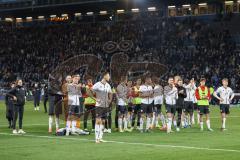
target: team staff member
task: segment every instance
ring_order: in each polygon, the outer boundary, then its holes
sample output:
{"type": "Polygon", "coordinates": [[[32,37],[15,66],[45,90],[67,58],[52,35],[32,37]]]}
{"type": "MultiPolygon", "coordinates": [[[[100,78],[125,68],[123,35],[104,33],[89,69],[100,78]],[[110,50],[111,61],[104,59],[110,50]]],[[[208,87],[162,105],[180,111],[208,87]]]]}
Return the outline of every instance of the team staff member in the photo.
{"type": "MultiPolygon", "coordinates": [[[[107,117],[107,113],[109,112],[109,106],[112,100],[112,92],[110,84],[108,83],[110,80],[110,74],[107,72],[106,72],[101,76],[103,77],[101,81],[94,84],[92,88],[94,94],[95,92],[96,96],[96,114],[95,133],[95,139],[96,143],[104,142],[103,137],[103,133],[105,121],[107,117]]],[[[93,94],[90,96],[93,97],[93,94]]]]}
{"type": "Polygon", "coordinates": [[[35,83],[32,91],[34,100],[34,110],[39,110],[40,101],[41,95],[41,88],[39,84],[37,83],[35,83]]]}
{"type": "Polygon", "coordinates": [[[25,134],[26,132],[22,130],[23,120],[24,108],[26,95],[26,91],[24,87],[23,88],[23,83],[21,79],[18,79],[16,82],[16,86],[10,90],[7,94],[7,96],[9,96],[13,98],[14,102],[14,108],[13,125],[13,134],[25,134]],[[19,129],[17,132],[16,126],[16,122],[18,118],[19,124],[19,129]]]}
{"type": "MultiPolygon", "coordinates": [[[[6,110],[6,117],[8,121],[9,127],[7,128],[12,128],[13,126],[13,121],[14,111],[13,113],[14,109],[14,102],[13,97],[6,94],[5,98],[6,110]]],[[[15,86],[15,84],[13,83],[11,83],[11,88],[12,90],[15,86]]]]}
{"type": "Polygon", "coordinates": [[[94,131],[95,123],[95,106],[96,102],[95,97],[90,97],[89,94],[91,91],[93,86],[92,79],[90,78],[88,78],[87,81],[86,87],[85,85],[86,92],[84,96],[85,100],[84,101],[85,108],[84,117],[84,129],[87,130],[87,122],[89,114],[91,114],[92,118],[91,117],[92,123],[92,131],[94,131]]]}
{"type": "Polygon", "coordinates": [[[48,85],[45,84],[44,89],[44,100],[43,105],[44,103],[44,109],[45,113],[47,113],[47,109],[48,95],[48,85]]]}
{"type": "Polygon", "coordinates": [[[213,94],[220,102],[220,110],[221,114],[222,124],[221,130],[224,131],[226,130],[226,115],[230,114],[230,113],[229,109],[231,101],[233,100],[234,96],[233,90],[229,87],[228,86],[228,79],[226,78],[225,77],[222,81],[222,86],[218,88],[214,94],[213,94]]]}
{"type": "Polygon", "coordinates": [[[174,80],[172,77],[169,77],[168,81],[168,85],[164,87],[164,92],[166,107],[166,111],[168,120],[167,125],[167,133],[171,133],[172,131],[171,127],[172,125],[173,119],[176,112],[176,101],[178,98],[177,88],[175,87],[174,80]]]}
{"type": "Polygon", "coordinates": [[[200,127],[202,132],[203,130],[203,115],[206,115],[206,121],[207,127],[209,131],[214,131],[211,129],[210,122],[210,117],[209,112],[210,114],[209,105],[210,95],[210,91],[208,87],[206,85],[205,87],[206,80],[205,78],[201,78],[200,81],[200,86],[196,89],[195,93],[197,100],[197,104],[200,110],[200,127]]]}

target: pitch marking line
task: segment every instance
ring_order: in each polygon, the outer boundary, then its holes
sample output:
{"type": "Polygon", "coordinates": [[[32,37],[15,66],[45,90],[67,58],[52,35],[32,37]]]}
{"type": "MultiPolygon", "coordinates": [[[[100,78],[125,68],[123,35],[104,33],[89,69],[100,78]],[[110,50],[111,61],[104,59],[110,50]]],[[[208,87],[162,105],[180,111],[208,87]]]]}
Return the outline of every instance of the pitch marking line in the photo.
{"type": "MultiPolygon", "coordinates": [[[[186,149],[201,150],[212,151],[231,152],[240,153],[240,150],[227,149],[209,148],[197,147],[189,146],[185,146],[167,145],[154,144],[144,143],[131,142],[113,141],[105,141],[105,143],[125,144],[132,145],[150,146],[154,147],[169,148],[175,148],[186,149]]],[[[31,137],[40,138],[53,139],[57,139],[72,140],[94,142],[94,140],[86,139],[75,138],[67,137],[69,138],[60,137],[46,136],[28,135],[29,134],[23,135],[15,135],[7,133],[0,133],[0,135],[16,136],[31,137]]]]}

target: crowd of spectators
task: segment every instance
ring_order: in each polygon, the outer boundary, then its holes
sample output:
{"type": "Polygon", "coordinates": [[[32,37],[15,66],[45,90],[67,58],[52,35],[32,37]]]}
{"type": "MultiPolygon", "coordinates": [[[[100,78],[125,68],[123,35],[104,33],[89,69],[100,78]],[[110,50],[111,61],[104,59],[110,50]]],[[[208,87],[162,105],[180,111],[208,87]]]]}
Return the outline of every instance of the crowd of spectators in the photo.
{"type": "Polygon", "coordinates": [[[94,23],[87,23],[71,22],[63,24],[39,25],[17,27],[12,25],[0,24],[0,35],[1,39],[0,44],[0,87],[6,87],[9,82],[13,81],[18,77],[23,78],[24,82],[29,84],[47,79],[49,74],[62,62],[73,56],[85,54],[92,54],[97,56],[103,60],[105,69],[110,66],[111,56],[119,50],[109,53],[103,49],[104,44],[109,43],[109,41],[118,43],[125,40],[131,41],[133,45],[124,53],[128,55],[131,62],[157,62],[166,65],[169,70],[161,79],[165,79],[170,75],[179,75],[185,78],[193,78],[198,79],[202,76],[205,76],[212,86],[218,86],[223,77],[229,78],[231,85],[235,91],[240,91],[240,75],[240,53],[237,48],[228,29],[222,26],[216,29],[210,24],[213,22],[205,22],[191,18],[182,19],[170,18],[164,18],[155,16],[146,18],[129,19],[116,22],[94,23]]]}

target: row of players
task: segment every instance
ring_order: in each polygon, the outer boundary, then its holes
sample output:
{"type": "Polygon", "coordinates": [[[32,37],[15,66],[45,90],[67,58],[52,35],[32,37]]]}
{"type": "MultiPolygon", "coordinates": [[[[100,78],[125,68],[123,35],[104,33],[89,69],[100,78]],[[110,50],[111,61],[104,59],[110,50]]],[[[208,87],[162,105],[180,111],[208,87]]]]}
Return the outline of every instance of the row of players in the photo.
{"type": "MultiPolygon", "coordinates": [[[[180,129],[180,125],[184,126],[194,124],[194,105],[198,112],[198,120],[202,132],[203,128],[203,115],[206,115],[206,122],[208,131],[213,131],[210,126],[209,108],[210,92],[209,88],[205,86],[206,80],[205,78],[201,78],[199,87],[196,87],[194,79],[184,84],[182,80],[179,76],[169,77],[168,84],[164,88],[160,85],[157,78],[146,77],[143,84],[140,79],[137,80],[135,85],[133,86],[130,80],[128,82],[126,77],[121,77],[120,82],[115,91],[109,84],[110,77],[109,73],[103,73],[102,80],[93,85],[91,79],[87,79],[87,85],[79,85],[80,75],[68,76],[67,75],[66,82],[63,86],[64,107],[67,112],[65,116],[67,120],[66,125],[66,135],[70,132],[74,132],[83,110],[80,99],[82,96],[85,99],[84,128],[87,128],[86,123],[88,114],[92,112],[92,121],[94,125],[96,143],[101,143],[104,130],[104,125],[106,120],[110,121],[110,125],[112,120],[108,118],[111,113],[113,104],[113,95],[116,95],[116,123],[119,132],[132,131],[135,124],[135,120],[137,119],[137,125],[140,132],[151,132],[151,128],[159,126],[159,120],[161,120],[162,124],[161,130],[166,130],[168,134],[172,132],[172,123],[178,132],[180,129]],[[162,113],[162,105],[165,100],[166,116],[162,113]],[[86,88],[84,94],[82,94],[82,88],[86,88]],[[145,129],[144,128],[144,122],[146,122],[145,129]]],[[[22,85],[22,81],[18,79],[16,86],[7,93],[7,96],[14,99],[13,133],[25,133],[22,129],[23,108],[25,103],[23,96],[25,91],[22,85]],[[16,130],[16,120],[19,113],[19,131],[16,130]]],[[[228,80],[223,78],[222,82],[223,86],[218,88],[213,94],[220,102],[220,106],[222,121],[221,130],[226,130],[225,121],[226,123],[226,114],[229,114],[229,105],[234,96],[232,89],[228,87],[228,80]]],[[[59,114],[61,114],[61,107],[57,107],[62,98],[62,94],[58,96],[49,94],[49,132],[52,132],[53,119],[53,115],[56,115],[55,121],[56,123],[56,130],[59,130],[59,114]]],[[[111,132],[111,130],[106,131],[111,132]]]]}
{"type": "MultiPolygon", "coordinates": [[[[92,113],[92,117],[96,117],[95,128],[94,126],[95,131],[96,141],[98,144],[102,139],[104,128],[105,120],[108,119],[109,112],[111,112],[112,97],[116,94],[116,102],[117,106],[116,111],[117,127],[119,132],[132,131],[134,127],[136,118],[137,118],[138,129],[142,132],[151,132],[151,128],[159,126],[159,118],[163,124],[161,130],[166,130],[168,134],[172,132],[172,124],[175,126],[177,131],[180,131],[180,125],[184,126],[194,124],[194,104],[198,114],[198,121],[200,125],[201,131],[203,131],[203,115],[207,116],[206,117],[207,130],[212,131],[211,126],[210,127],[209,104],[211,97],[210,89],[206,86],[205,87],[206,79],[201,77],[199,87],[196,87],[194,79],[190,80],[187,84],[183,84],[182,80],[179,76],[169,77],[168,84],[163,88],[159,83],[157,78],[148,77],[145,78],[144,83],[141,83],[141,79],[137,80],[135,85],[133,86],[131,81],[127,81],[127,77],[121,77],[120,82],[116,88],[116,92],[111,87],[108,82],[110,79],[109,73],[105,73],[101,81],[93,85],[91,79],[88,79],[86,86],[86,92],[84,96],[85,102],[86,113],[92,113]],[[165,100],[166,114],[166,119],[162,111],[162,105],[165,100]],[[144,122],[146,122],[145,129],[144,128],[144,122]]],[[[79,117],[77,116],[81,111],[79,96],[82,96],[80,90],[82,86],[78,85],[79,79],[79,75],[75,75],[72,77],[68,76],[67,79],[66,90],[69,108],[68,110],[67,135],[70,130],[70,123],[74,122],[79,117]]],[[[229,106],[234,96],[232,89],[228,87],[228,81],[226,78],[221,81],[223,86],[218,88],[213,94],[220,102],[220,107],[222,120],[222,124],[221,128],[223,132],[226,130],[226,114],[229,114],[229,106]]],[[[86,122],[84,127],[86,127],[86,122]]]]}

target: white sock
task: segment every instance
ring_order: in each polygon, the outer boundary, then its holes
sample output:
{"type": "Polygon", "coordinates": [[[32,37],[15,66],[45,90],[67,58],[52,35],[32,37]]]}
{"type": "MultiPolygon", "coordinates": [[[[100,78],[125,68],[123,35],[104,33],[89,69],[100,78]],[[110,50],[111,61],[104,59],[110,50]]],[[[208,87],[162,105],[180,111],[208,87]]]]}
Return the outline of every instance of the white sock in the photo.
{"type": "Polygon", "coordinates": [[[152,127],[154,127],[154,125],[156,122],[157,121],[156,118],[157,117],[155,113],[153,113],[153,115],[151,123],[152,127]]]}
{"type": "Polygon", "coordinates": [[[203,122],[200,122],[200,126],[202,130],[203,128],[203,122]]]}
{"type": "Polygon", "coordinates": [[[142,116],[140,119],[140,130],[143,130],[143,126],[144,122],[142,116]]]}
{"type": "Polygon", "coordinates": [[[155,125],[158,126],[159,126],[159,122],[158,122],[160,117],[158,115],[155,119],[155,125]]]}
{"type": "Polygon", "coordinates": [[[210,120],[207,120],[206,123],[209,130],[211,128],[210,124],[210,120]]]}
{"type": "Polygon", "coordinates": [[[122,130],[122,122],[123,122],[122,118],[119,118],[118,121],[118,126],[119,130],[122,130]]]}
{"type": "Polygon", "coordinates": [[[104,124],[103,126],[101,123],[100,127],[100,131],[99,138],[102,139],[103,137],[104,124]]]}
{"type": "Polygon", "coordinates": [[[195,123],[194,113],[192,116],[192,124],[196,124],[195,123]]]}
{"type": "Polygon", "coordinates": [[[66,128],[69,132],[71,125],[71,121],[69,120],[67,120],[66,128]]]}
{"type": "Polygon", "coordinates": [[[151,123],[151,118],[149,117],[147,117],[146,128],[147,131],[150,127],[151,123]]]}
{"type": "Polygon", "coordinates": [[[72,123],[72,130],[73,132],[76,128],[76,122],[77,124],[76,120],[73,120],[72,123]]]}
{"type": "Polygon", "coordinates": [[[173,122],[175,129],[177,127],[177,123],[175,119],[173,122]]]}
{"type": "Polygon", "coordinates": [[[53,117],[51,116],[49,116],[49,129],[52,129],[53,119],[53,117]]]}
{"type": "Polygon", "coordinates": [[[59,129],[59,118],[55,118],[56,130],[59,129]]]}
{"type": "Polygon", "coordinates": [[[171,131],[172,119],[173,118],[168,118],[167,129],[167,131],[171,131]]]}
{"type": "Polygon", "coordinates": [[[163,126],[164,128],[166,124],[165,121],[165,116],[161,113],[160,118],[163,126]]]}
{"type": "Polygon", "coordinates": [[[100,131],[100,125],[96,124],[95,125],[95,139],[98,140],[99,139],[100,131]]]}
{"type": "Polygon", "coordinates": [[[197,122],[199,125],[200,121],[200,115],[201,114],[197,113],[197,122]]]}
{"type": "Polygon", "coordinates": [[[226,118],[223,118],[222,127],[223,128],[225,129],[226,127],[225,123],[226,125],[226,118]]]}
{"type": "Polygon", "coordinates": [[[132,116],[131,112],[130,114],[129,112],[127,119],[127,125],[130,126],[131,126],[132,116]]]}
{"type": "Polygon", "coordinates": [[[128,119],[124,117],[123,122],[124,120],[124,129],[125,131],[128,127],[128,119]]]}

